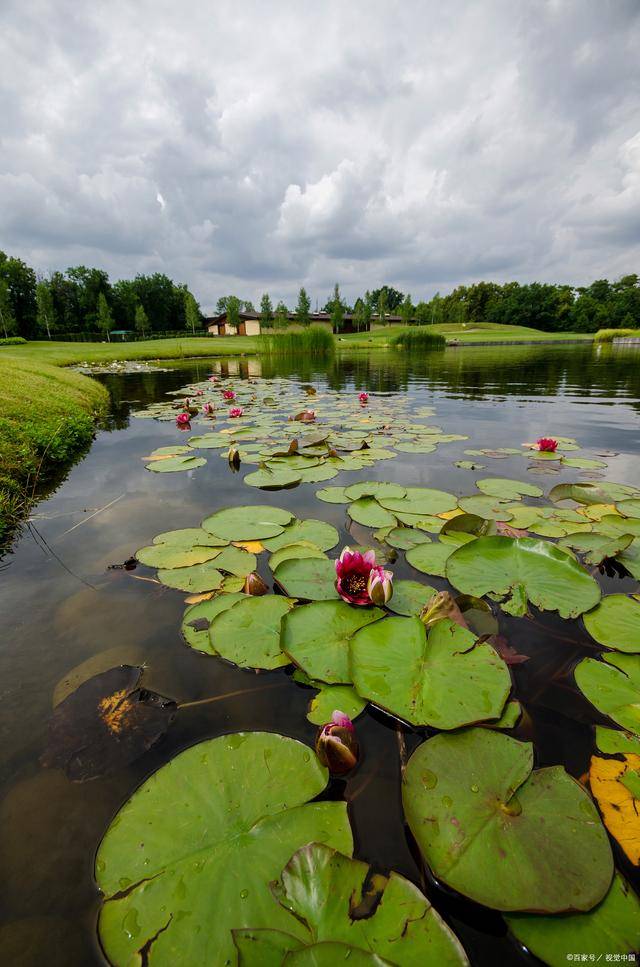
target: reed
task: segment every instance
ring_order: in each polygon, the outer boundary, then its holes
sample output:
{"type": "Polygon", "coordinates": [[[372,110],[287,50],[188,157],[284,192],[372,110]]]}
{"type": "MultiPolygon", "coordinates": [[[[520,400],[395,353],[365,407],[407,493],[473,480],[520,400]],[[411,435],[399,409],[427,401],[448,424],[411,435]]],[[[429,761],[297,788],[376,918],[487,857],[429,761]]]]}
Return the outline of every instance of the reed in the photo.
{"type": "Polygon", "coordinates": [[[260,338],[264,345],[265,353],[270,356],[284,357],[303,356],[307,358],[326,359],[333,357],[335,346],[334,337],[325,327],[313,325],[305,329],[264,335],[260,338]]]}
{"type": "Polygon", "coordinates": [[[397,334],[393,337],[390,343],[393,348],[408,352],[419,352],[443,349],[446,347],[446,340],[444,336],[438,333],[429,331],[427,327],[417,327],[408,329],[397,334]]]}

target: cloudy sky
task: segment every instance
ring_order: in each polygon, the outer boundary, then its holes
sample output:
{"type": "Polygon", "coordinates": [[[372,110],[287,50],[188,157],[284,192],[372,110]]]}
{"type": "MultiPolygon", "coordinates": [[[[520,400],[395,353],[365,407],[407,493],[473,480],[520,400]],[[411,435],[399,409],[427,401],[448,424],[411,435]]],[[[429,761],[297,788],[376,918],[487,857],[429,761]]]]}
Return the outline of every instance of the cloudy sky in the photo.
{"type": "Polygon", "coordinates": [[[350,0],[190,0],[107,0],[0,0],[0,249],[20,256],[44,272],[81,263],[106,268],[114,279],[157,270],[188,283],[205,310],[227,291],[256,300],[264,290],[292,302],[301,283],[323,303],[336,280],[349,297],[387,282],[419,298],[482,278],[583,282],[640,270],[640,3],[636,0],[350,0]]]}

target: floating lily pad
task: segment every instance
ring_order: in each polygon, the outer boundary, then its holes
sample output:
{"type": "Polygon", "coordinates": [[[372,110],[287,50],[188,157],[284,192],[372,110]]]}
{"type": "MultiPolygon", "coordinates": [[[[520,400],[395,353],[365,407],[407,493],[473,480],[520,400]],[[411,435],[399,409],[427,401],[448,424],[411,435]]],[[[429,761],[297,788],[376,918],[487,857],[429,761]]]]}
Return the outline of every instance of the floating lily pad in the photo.
{"type": "Polygon", "coordinates": [[[592,911],[559,916],[510,915],[505,918],[513,935],[532,953],[550,967],[565,967],[575,956],[577,952],[586,952],[597,962],[611,961],[616,954],[619,960],[637,951],[640,946],[640,900],[620,874],[616,873],[610,888],[604,899],[592,911]]]}
{"type": "Polygon", "coordinates": [[[595,606],[600,599],[601,593],[597,582],[567,553],[546,542],[525,538],[516,539],[497,536],[479,538],[453,551],[447,563],[447,578],[461,592],[481,597],[488,593],[505,596],[515,588],[524,590],[529,601],[542,610],[556,610],[565,618],[575,617],[595,606]]]}
{"type": "Polygon", "coordinates": [[[308,930],[306,946],[293,947],[290,937],[274,930],[258,931],[250,930],[234,931],[234,939],[240,955],[240,963],[249,967],[284,964],[294,967],[334,967],[343,962],[358,967],[382,967],[393,964],[419,964],[423,967],[451,967],[468,964],[464,951],[457,939],[416,886],[394,871],[387,877],[373,872],[366,863],[352,859],[323,845],[309,844],[298,851],[291,859],[273,888],[274,895],[285,910],[291,911],[308,930]]]}
{"type": "Polygon", "coordinates": [[[201,602],[192,606],[186,610],[182,621],[181,632],[187,644],[195,649],[211,655],[217,654],[211,643],[209,628],[212,621],[218,614],[230,608],[236,603],[246,597],[242,592],[221,594],[209,600],[201,602]]]}
{"type": "Polygon", "coordinates": [[[408,580],[398,580],[393,582],[393,594],[387,605],[388,609],[396,614],[406,616],[419,615],[422,609],[436,592],[434,588],[416,581],[408,580]]]}
{"type": "Polygon", "coordinates": [[[362,699],[350,685],[328,685],[320,687],[318,694],[310,701],[307,718],[312,724],[321,725],[330,722],[334,710],[339,710],[353,720],[363,711],[367,704],[366,700],[362,699]]]}
{"type": "Polygon", "coordinates": [[[447,619],[437,622],[427,636],[425,627],[417,617],[391,617],[357,631],[350,644],[350,665],[352,681],[358,693],[380,707],[415,725],[429,725],[441,729],[454,729],[466,724],[499,717],[511,688],[511,680],[507,667],[490,645],[477,643],[474,635],[447,619]]]}
{"type": "Polygon", "coordinates": [[[250,486],[266,490],[271,490],[286,489],[298,485],[302,479],[302,472],[285,468],[279,467],[273,470],[264,468],[245,475],[244,483],[250,486]]]}
{"type": "MultiPolygon", "coordinates": [[[[287,614],[282,623],[281,648],[310,678],[334,684],[351,682],[349,663],[349,640],[359,629],[384,617],[384,612],[377,608],[354,607],[341,600],[337,601],[320,601],[299,607],[287,614]]],[[[335,582],[335,570],[332,578],[335,582]]]]}
{"type": "Polygon", "coordinates": [[[272,552],[291,544],[303,541],[311,543],[323,551],[329,550],[339,542],[339,532],[330,524],[324,521],[311,519],[295,520],[284,529],[282,533],[263,542],[266,549],[272,552]]]}
{"type": "Polygon", "coordinates": [[[562,456],[562,461],[563,465],[570,468],[579,469],[604,469],[607,467],[607,463],[599,460],[583,458],[567,457],[562,456]]]}
{"type": "Polygon", "coordinates": [[[533,771],[533,745],[518,741],[492,729],[469,729],[450,735],[440,734],[423,743],[411,756],[404,776],[403,801],[406,818],[428,865],[438,879],[469,898],[498,910],[549,913],[592,909],[608,892],[614,868],[610,845],[593,802],[585,790],[558,765],[533,771]]]}
{"type": "Polygon", "coordinates": [[[633,541],[633,535],[622,535],[618,537],[609,537],[605,535],[586,533],[570,533],[566,536],[562,536],[558,543],[560,546],[572,548],[584,556],[585,563],[595,565],[602,563],[605,559],[614,557],[628,547],[633,541]]]}
{"type": "Polygon", "coordinates": [[[274,577],[287,596],[312,601],[323,601],[337,599],[339,595],[335,588],[336,579],[335,562],[327,559],[319,559],[311,558],[304,560],[293,559],[284,561],[274,570],[274,577]]]}
{"type": "Polygon", "coordinates": [[[164,569],[158,570],[157,575],[159,581],[169,587],[191,593],[197,593],[219,589],[223,582],[223,575],[215,566],[215,560],[203,564],[171,569],[164,569]]]}
{"type": "Polygon", "coordinates": [[[240,577],[245,577],[255,570],[257,563],[256,555],[241,547],[233,546],[229,546],[221,550],[220,554],[215,559],[215,564],[216,568],[227,573],[240,577]]]}
{"type": "Polygon", "coordinates": [[[203,563],[215,559],[223,549],[219,547],[204,547],[194,546],[190,548],[168,544],[153,544],[146,547],[141,548],[136,552],[135,556],[138,561],[146,566],[158,568],[180,568],[203,563]]]}
{"type": "Polygon", "coordinates": [[[640,655],[610,653],[602,656],[602,660],[585,658],[576,667],[574,673],[576,682],[582,693],[598,710],[632,733],[640,735],[640,655]]]}
{"type": "Polygon", "coordinates": [[[486,495],[505,500],[517,500],[524,496],[539,497],[543,495],[543,490],[532,484],[504,478],[485,478],[480,480],[476,481],[476,485],[479,490],[486,495]]]}
{"type": "Polygon", "coordinates": [[[231,541],[256,540],[262,540],[273,537],[281,533],[294,517],[293,513],[279,508],[268,506],[241,506],[223,509],[206,518],[202,523],[202,528],[222,539],[231,541]]]}
{"type": "Polygon", "coordinates": [[[174,719],[177,709],[175,701],[143,688],[141,684],[143,668],[121,665],[90,678],[56,706],[49,724],[47,746],[41,760],[43,766],[63,769],[72,781],[82,781],[108,775],[129,764],[149,749],[166,731],[174,719]]]}
{"type": "Polygon", "coordinates": [[[166,473],[191,470],[196,469],[206,464],[206,459],[202,457],[197,457],[193,455],[178,455],[176,456],[152,462],[146,465],[146,469],[156,473],[166,473]]]}
{"type": "Polygon", "coordinates": [[[269,566],[273,572],[277,566],[284,561],[291,559],[320,558],[326,558],[326,554],[315,544],[309,541],[299,541],[294,543],[285,545],[272,553],[269,558],[269,566]]]}
{"type": "Polygon", "coordinates": [[[164,544],[188,549],[194,546],[203,547],[222,547],[228,544],[229,540],[215,536],[202,528],[193,527],[164,532],[153,538],[153,545],[159,545],[164,544]]]}
{"type": "Polygon", "coordinates": [[[509,521],[513,519],[513,512],[506,502],[499,499],[486,495],[475,495],[467,497],[462,497],[458,502],[459,507],[467,514],[477,516],[487,520],[492,520],[509,521]]]}
{"type": "Polygon", "coordinates": [[[590,763],[589,776],[589,785],[601,811],[605,825],[633,865],[640,866],[640,813],[638,809],[640,798],[640,756],[636,754],[623,754],[621,759],[593,756],[590,763]]]}
{"type": "Polygon", "coordinates": [[[350,499],[346,496],[344,487],[329,487],[316,491],[315,495],[318,499],[328,503],[346,504],[350,502],[350,499]]]}
{"type": "Polygon", "coordinates": [[[506,704],[502,714],[499,719],[494,722],[487,723],[488,727],[495,729],[510,730],[516,726],[522,715],[522,707],[517,700],[511,700],[506,704]]]}
{"type": "Polygon", "coordinates": [[[408,487],[406,491],[406,496],[400,499],[394,498],[380,498],[380,502],[383,507],[392,513],[396,511],[423,516],[434,516],[454,509],[457,504],[456,498],[450,493],[434,489],[414,487],[408,487]]]}
{"type": "Polygon", "coordinates": [[[595,739],[598,750],[606,754],[627,753],[640,755],[640,735],[634,735],[629,732],[607,728],[603,726],[596,726],[595,731],[596,735],[595,739]]]}
{"type": "Polygon", "coordinates": [[[294,603],[291,599],[279,595],[249,596],[243,595],[231,608],[222,610],[211,622],[209,631],[213,652],[241,667],[272,669],[289,664],[289,658],[280,650],[280,627],[282,618],[290,611],[294,603]]]}
{"type": "Polygon", "coordinates": [[[376,499],[368,497],[362,497],[352,502],[347,509],[347,513],[352,520],[364,526],[378,528],[388,526],[394,527],[397,522],[395,516],[381,506],[376,499]]]}
{"type": "Polygon", "coordinates": [[[399,484],[381,481],[364,481],[348,486],[345,490],[345,494],[351,502],[363,497],[371,497],[376,499],[385,498],[404,498],[407,489],[399,484]]]}
{"type": "Polygon", "coordinates": [[[621,515],[628,518],[640,518],[640,498],[627,498],[616,503],[616,508],[621,515]]]}
{"type": "Polygon", "coordinates": [[[415,528],[407,527],[391,527],[384,536],[384,542],[393,548],[406,550],[419,544],[424,543],[430,543],[431,539],[425,532],[415,528]]]}
{"type": "Polygon", "coordinates": [[[425,574],[445,577],[447,561],[452,553],[456,548],[445,543],[423,543],[409,549],[406,554],[407,561],[411,566],[425,574]]]}
{"type": "Polygon", "coordinates": [[[585,626],[590,635],[600,644],[618,651],[636,653],[640,652],[640,601],[622,594],[605,595],[597,607],[583,616],[585,626]]]}
{"type": "Polygon", "coordinates": [[[310,748],[300,742],[280,735],[256,732],[231,734],[202,742],[179,754],[143,784],[119,812],[101,842],[96,859],[96,880],[105,897],[99,920],[100,941],[111,964],[130,964],[144,949],[150,963],[236,963],[231,930],[245,927],[278,929],[304,941],[309,933],[296,917],[274,902],[269,888],[295,851],[310,842],[321,842],[349,854],[353,846],[344,802],[308,802],[323,791],[328,777],[310,748]]]}

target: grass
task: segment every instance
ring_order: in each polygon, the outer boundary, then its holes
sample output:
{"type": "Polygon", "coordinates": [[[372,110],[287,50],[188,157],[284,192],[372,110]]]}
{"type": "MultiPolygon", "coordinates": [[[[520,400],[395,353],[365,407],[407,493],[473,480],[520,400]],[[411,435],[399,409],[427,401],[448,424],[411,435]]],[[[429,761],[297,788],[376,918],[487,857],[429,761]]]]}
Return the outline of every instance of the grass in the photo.
{"type": "Polygon", "coordinates": [[[566,340],[590,341],[594,338],[592,334],[576,333],[549,333],[527,327],[482,323],[470,325],[445,323],[432,326],[403,328],[395,325],[377,328],[368,333],[343,334],[339,338],[339,345],[343,348],[382,348],[391,344],[393,337],[401,332],[424,329],[444,336],[448,344],[454,343],[469,345],[494,342],[524,343],[531,342],[552,342],[566,340]]]}
{"type": "Polygon", "coordinates": [[[54,366],[65,366],[83,363],[107,363],[119,360],[158,360],[260,352],[261,346],[261,337],[232,336],[228,337],[207,337],[173,338],[132,342],[86,343],[46,341],[35,341],[19,346],[0,347],[0,360],[8,355],[23,360],[39,360],[54,366]]]}
{"type": "Polygon", "coordinates": [[[327,359],[333,356],[335,345],[334,337],[326,328],[311,325],[308,329],[285,332],[260,337],[263,342],[264,350],[268,356],[288,357],[304,355],[306,358],[327,359]]]}
{"type": "Polygon", "coordinates": [[[107,410],[108,394],[101,384],[84,376],[32,360],[20,360],[0,352],[0,537],[13,527],[19,518],[27,512],[41,485],[70,463],[91,442],[97,417],[107,410]]]}
{"type": "Polygon", "coordinates": [[[394,349],[398,349],[409,352],[414,352],[441,349],[446,348],[446,340],[443,334],[431,331],[431,327],[412,327],[403,330],[395,335],[391,340],[391,345],[394,349]]]}
{"type": "Polygon", "coordinates": [[[640,330],[628,329],[602,329],[597,332],[594,337],[594,341],[597,343],[611,343],[614,339],[619,338],[631,337],[640,338],[640,330]]]}

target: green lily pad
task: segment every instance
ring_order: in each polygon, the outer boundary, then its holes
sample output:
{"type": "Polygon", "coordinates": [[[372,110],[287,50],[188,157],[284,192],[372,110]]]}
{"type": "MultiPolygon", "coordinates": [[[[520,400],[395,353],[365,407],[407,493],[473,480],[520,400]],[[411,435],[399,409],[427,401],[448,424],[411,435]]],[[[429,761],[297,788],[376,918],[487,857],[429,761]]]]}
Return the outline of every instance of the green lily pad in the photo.
{"type": "Polygon", "coordinates": [[[640,755],[640,735],[634,735],[630,732],[613,729],[602,726],[596,726],[595,731],[595,739],[598,750],[606,754],[628,753],[640,755]]]}
{"type": "Polygon", "coordinates": [[[229,434],[225,434],[214,432],[189,437],[188,446],[199,449],[221,449],[229,446],[233,440],[233,436],[229,434]]]}
{"type": "Polygon", "coordinates": [[[163,584],[169,587],[191,593],[201,593],[207,591],[218,590],[224,581],[223,574],[215,567],[216,561],[211,561],[203,564],[171,569],[160,569],[157,573],[158,580],[163,584]]]}
{"type": "Polygon", "coordinates": [[[477,516],[487,520],[509,521],[513,519],[513,513],[506,503],[498,498],[491,497],[487,495],[474,495],[467,497],[462,497],[458,502],[458,506],[467,514],[477,516]]]}
{"type": "Polygon", "coordinates": [[[453,551],[447,563],[447,579],[461,592],[481,597],[489,593],[505,596],[514,588],[523,588],[529,601],[542,610],[556,610],[565,618],[575,617],[599,603],[601,593],[597,582],[567,553],[549,543],[528,538],[516,539],[498,536],[482,537],[453,551]]]}
{"type": "Polygon", "coordinates": [[[190,548],[194,546],[205,547],[222,547],[228,544],[229,540],[215,536],[202,528],[197,528],[187,528],[164,532],[153,538],[153,545],[167,544],[176,547],[190,548]]]}
{"type": "Polygon", "coordinates": [[[294,559],[286,560],[280,563],[274,572],[274,577],[287,596],[310,601],[324,601],[340,598],[335,588],[336,579],[335,562],[327,559],[310,558],[305,560],[294,559]]]}
{"type": "Polygon", "coordinates": [[[393,548],[406,550],[419,544],[424,543],[430,543],[431,539],[424,531],[409,527],[391,527],[384,536],[384,542],[393,548]]]}
{"type": "Polygon", "coordinates": [[[321,687],[319,693],[311,700],[306,718],[312,723],[320,726],[330,721],[334,711],[338,709],[354,721],[362,712],[367,704],[366,700],[362,699],[350,685],[330,685],[321,687]]]}
{"type": "Polygon", "coordinates": [[[169,544],[153,544],[136,550],[135,556],[138,561],[146,566],[158,568],[180,568],[203,563],[213,560],[220,554],[222,549],[218,547],[205,547],[193,546],[188,548],[169,544]]]}
{"type": "Polygon", "coordinates": [[[543,490],[532,484],[504,478],[485,478],[480,480],[476,481],[476,485],[479,490],[486,495],[504,500],[517,500],[524,496],[539,497],[543,495],[543,490]]]}
{"type": "Polygon", "coordinates": [[[350,500],[345,494],[345,487],[327,487],[316,491],[315,496],[323,502],[341,504],[346,504],[350,502],[350,500]]]}
{"type": "Polygon", "coordinates": [[[231,608],[223,610],[211,621],[209,632],[213,650],[223,658],[241,667],[272,669],[289,665],[289,657],[281,652],[280,643],[281,621],[290,611],[294,604],[291,599],[278,595],[251,596],[244,595],[231,608]]]}
{"type": "Polygon", "coordinates": [[[436,592],[434,588],[416,581],[408,580],[398,580],[393,582],[393,594],[386,606],[391,611],[398,615],[408,616],[419,615],[422,609],[436,592]]]}
{"type": "Polygon", "coordinates": [[[215,565],[220,570],[239,577],[245,577],[255,570],[257,564],[257,560],[255,554],[248,552],[246,549],[233,546],[228,546],[221,550],[219,554],[215,559],[215,565]]]}
{"type": "Polygon", "coordinates": [[[302,481],[302,472],[281,467],[272,470],[263,468],[248,474],[244,477],[244,483],[253,487],[266,490],[273,490],[284,489],[296,486],[302,481]]]}
{"type": "Polygon", "coordinates": [[[292,967],[335,967],[343,962],[359,967],[418,964],[422,967],[458,967],[469,963],[458,940],[416,886],[394,871],[388,877],[374,873],[366,863],[352,859],[324,845],[309,844],[298,851],[291,859],[273,887],[274,895],[286,911],[291,911],[308,930],[306,947],[293,948],[288,938],[278,937],[276,931],[234,931],[234,938],[241,956],[241,964],[251,967],[285,964],[292,967]]]}
{"type": "Polygon", "coordinates": [[[424,726],[429,725],[439,729],[454,729],[466,724],[499,717],[511,688],[511,679],[506,665],[490,644],[477,643],[472,633],[446,619],[437,622],[427,636],[425,627],[417,617],[390,617],[362,629],[355,634],[350,643],[350,665],[352,680],[358,693],[375,704],[414,725],[424,726]]]}
{"type": "Polygon", "coordinates": [[[583,616],[585,626],[590,635],[601,645],[623,652],[640,653],[640,601],[622,594],[614,594],[603,597],[599,605],[583,616]]]}
{"type": "Polygon", "coordinates": [[[326,554],[315,544],[309,541],[299,541],[294,543],[285,545],[272,553],[269,558],[269,566],[272,571],[283,561],[291,559],[320,558],[326,558],[326,554]]]}
{"type": "Polygon", "coordinates": [[[378,608],[354,607],[343,601],[323,600],[299,607],[289,613],[282,621],[281,648],[310,678],[333,684],[352,682],[349,667],[349,640],[359,629],[384,617],[384,612],[378,608]]]}
{"type": "Polygon", "coordinates": [[[307,929],[291,914],[272,900],[270,885],[296,850],[312,841],[322,842],[349,854],[353,846],[344,802],[308,802],[323,791],[328,777],[310,748],[300,742],[280,735],[256,732],[232,734],[201,742],[178,755],[141,785],[119,812],[101,841],[96,860],[96,880],[105,897],[99,920],[99,936],[107,957],[112,964],[128,964],[139,960],[143,948],[150,963],[179,964],[236,963],[236,954],[230,930],[244,927],[277,929],[305,941],[307,929]]]}
{"type": "Polygon", "coordinates": [[[597,525],[598,531],[609,536],[615,537],[630,534],[635,537],[640,536],[640,519],[636,518],[625,518],[610,514],[602,517],[597,525]]]}
{"type": "Polygon", "coordinates": [[[451,554],[455,551],[457,547],[442,543],[418,544],[406,552],[406,559],[411,566],[425,574],[444,577],[446,573],[446,565],[451,554]]]}
{"type": "Polygon", "coordinates": [[[620,514],[629,518],[640,518],[640,498],[627,498],[616,503],[616,507],[620,514]]]}
{"type": "Polygon", "coordinates": [[[146,469],[156,473],[166,473],[190,470],[198,468],[206,464],[206,459],[202,457],[198,457],[191,455],[178,455],[146,464],[146,469]]]}
{"type": "Polygon", "coordinates": [[[348,486],[345,490],[345,494],[350,501],[358,500],[363,497],[371,497],[376,499],[385,498],[404,498],[407,489],[399,484],[381,481],[364,481],[348,486]]]}
{"type": "Polygon", "coordinates": [[[486,469],[483,465],[476,463],[472,461],[461,460],[455,462],[454,465],[458,468],[468,470],[477,470],[486,469]]]}
{"type": "Polygon", "coordinates": [[[397,522],[395,516],[381,506],[376,499],[368,497],[362,497],[352,502],[347,509],[347,513],[352,520],[364,526],[378,528],[388,526],[395,526],[397,522]]]}
{"type": "Polygon", "coordinates": [[[585,952],[597,962],[612,960],[614,955],[625,955],[637,952],[640,946],[640,900],[620,874],[616,873],[607,895],[596,907],[588,912],[553,916],[514,915],[505,918],[513,935],[532,953],[550,967],[564,967],[576,956],[576,952],[585,952]]]}
{"type": "Polygon", "coordinates": [[[562,456],[562,460],[563,466],[576,469],[583,469],[587,470],[598,469],[604,469],[607,467],[607,463],[599,460],[583,458],[567,457],[562,456]]]}
{"type": "Polygon", "coordinates": [[[317,466],[297,471],[300,475],[302,483],[317,483],[332,479],[340,472],[335,468],[327,466],[317,466]]]}
{"type": "Polygon", "coordinates": [[[285,528],[283,532],[275,537],[263,541],[264,547],[272,552],[291,544],[303,541],[313,544],[323,552],[334,547],[339,541],[338,531],[331,525],[324,521],[312,519],[304,520],[295,520],[285,528]]]}
{"type": "Polygon", "coordinates": [[[591,658],[585,658],[576,666],[574,674],[577,685],[586,698],[601,712],[609,717],[623,728],[640,736],[640,655],[608,653],[599,660],[591,658]]]}
{"type": "Polygon", "coordinates": [[[415,453],[426,454],[436,451],[436,443],[424,443],[409,441],[399,442],[394,444],[396,450],[405,453],[415,453]]]}
{"type": "Polygon", "coordinates": [[[230,608],[239,601],[245,599],[246,595],[239,592],[220,594],[213,598],[191,606],[185,611],[181,627],[182,636],[190,647],[211,655],[218,654],[212,646],[209,631],[210,622],[220,613],[230,608]]]}
{"type": "Polygon", "coordinates": [[[487,723],[487,726],[494,729],[508,730],[512,729],[516,726],[522,715],[522,705],[516,700],[510,700],[506,705],[500,718],[494,722],[487,723]]]}
{"type": "Polygon", "coordinates": [[[400,499],[394,498],[380,498],[380,502],[383,507],[393,513],[397,511],[422,516],[433,516],[453,510],[457,505],[456,498],[450,493],[434,489],[414,487],[408,487],[406,491],[406,496],[400,499]]]}
{"type": "Polygon", "coordinates": [[[585,564],[597,565],[606,559],[614,557],[628,547],[633,541],[633,535],[622,535],[618,537],[609,537],[605,535],[586,533],[570,533],[566,536],[562,536],[558,542],[559,546],[572,548],[584,556],[585,564]]]}
{"type": "Polygon", "coordinates": [[[546,913],[590,910],[608,891],[613,872],[612,850],[594,803],[583,787],[558,765],[533,771],[533,747],[494,730],[475,728],[449,735],[439,734],[420,745],[410,758],[403,781],[403,802],[406,818],[427,863],[438,879],[473,900],[499,910],[546,913]]]}
{"type": "Polygon", "coordinates": [[[294,517],[293,513],[279,508],[267,506],[240,506],[220,510],[203,520],[202,525],[203,529],[222,539],[233,541],[261,540],[273,537],[281,533],[294,517]]]}

